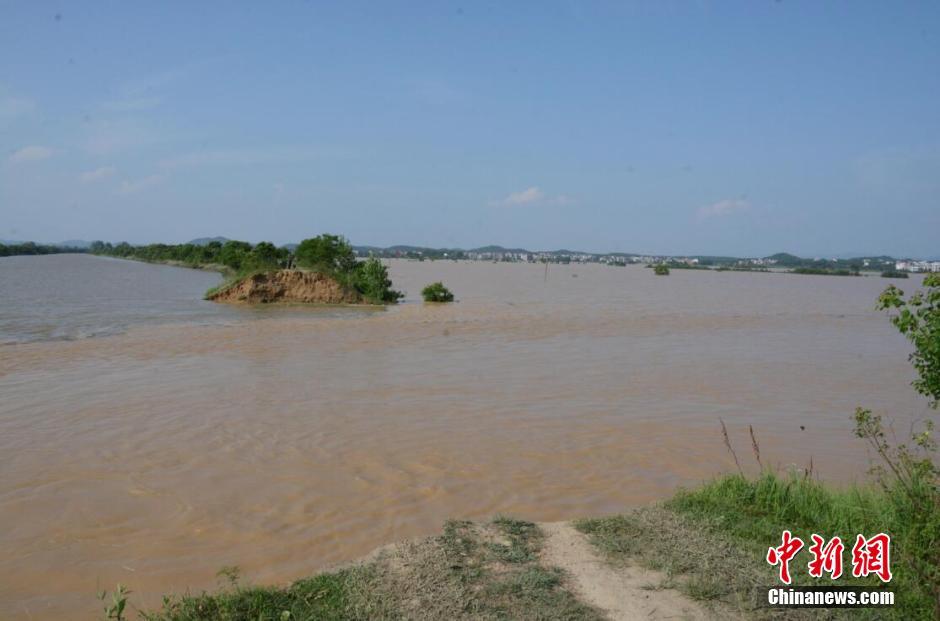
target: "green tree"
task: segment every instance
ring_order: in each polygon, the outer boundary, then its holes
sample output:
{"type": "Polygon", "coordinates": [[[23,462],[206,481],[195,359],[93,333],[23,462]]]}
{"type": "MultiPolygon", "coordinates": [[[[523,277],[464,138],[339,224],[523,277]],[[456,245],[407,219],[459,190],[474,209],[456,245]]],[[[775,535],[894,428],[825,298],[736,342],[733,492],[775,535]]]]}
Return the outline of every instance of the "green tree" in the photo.
{"type": "Polygon", "coordinates": [[[913,343],[915,350],[909,357],[919,376],[913,383],[916,390],[929,399],[931,408],[937,409],[940,398],[940,273],[933,273],[926,276],[923,282],[924,289],[916,292],[905,300],[903,291],[893,285],[889,286],[879,298],[877,308],[891,312],[891,322],[913,343]]]}
{"type": "MultiPolygon", "coordinates": [[[[874,414],[869,409],[858,407],[855,413],[856,435],[865,440],[881,459],[884,464],[873,469],[893,501],[893,509],[904,523],[911,525],[897,543],[905,550],[909,569],[931,594],[935,607],[935,613],[940,619],[940,472],[934,460],[937,444],[933,438],[934,420],[927,418],[921,430],[912,431],[911,444],[889,442],[881,416],[874,414]]],[[[923,289],[905,299],[903,291],[891,284],[878,299],[877,308],[888,311],[892,322],[913,344],[915,350],[909,357],[919,376],[912,383],[916,391],[927,398],[930,408],[936,410],[940,401],[940,274],[930,274],[923,280],[923,289]]]]}
{"type": "Polygon", "coordinates": [[[668,266],[664,264],[658,264],[654,266],[654,275],[669,275],[670,271],[668,266]]]}
{"type": "Polygon", "coordinates": [[[454,296],[452,292],[444,286],[442,282],[438,281],[427,285],[422,291],[422,296],[425,302],[451,302],[454,300],[454,296]]]}
{"type": "Polygon", "coordinates": [[[399,292],[392,289],[392,281],[388,278],[387,268],[376,257],[371,257],[364,262],[358,265],[355,271],[353,281],[356,289],[371,302],[376,304],[395,303],[404,296],[399,292]]]}
{"type": "Polygon", "coordinates": [[[299,266],[309,269],[325,270],[332,273],[348,273],[355,269],[357,263],[354,251],[348,241],[344,237],[328,234],[323,234],[314,238],[306,239],[300,243],[295,251],[295,257],[299,266]]]}
{"type": "Polygon", "coordinates": [[[251,244],[241,241],[229,240],[223,245],[219,253],[219,260],[222,264],[235,270],[240,270],[246,260],[249,256],[252,249],[251,244]]]}
{"type": "Polygon", "coordinates": [[[280,258],[278,248],[269,242],[258,242],[251,251],[251,262],[253,267],[269,267],[274,268],[278,266],[280,258]]]}

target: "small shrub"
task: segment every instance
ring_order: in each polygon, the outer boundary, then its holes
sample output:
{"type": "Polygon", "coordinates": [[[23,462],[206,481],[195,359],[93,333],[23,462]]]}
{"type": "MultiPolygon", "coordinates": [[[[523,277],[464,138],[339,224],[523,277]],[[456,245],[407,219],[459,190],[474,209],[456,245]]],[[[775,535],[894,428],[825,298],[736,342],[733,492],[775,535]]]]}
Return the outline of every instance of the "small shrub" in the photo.
{"type": "Polygon", "coordinates": [[[453,293],[444,286],[442,282],[438,281],[427,285],[422,291],[422,295],[425,302],[451,302],[455,299],[453,293]]]}
{"type": "Polygon", "coordinates": [[[669,275],[670,271],[668,266],[664,264],[658,264],[654,266],[654,275],[669,275]]]}

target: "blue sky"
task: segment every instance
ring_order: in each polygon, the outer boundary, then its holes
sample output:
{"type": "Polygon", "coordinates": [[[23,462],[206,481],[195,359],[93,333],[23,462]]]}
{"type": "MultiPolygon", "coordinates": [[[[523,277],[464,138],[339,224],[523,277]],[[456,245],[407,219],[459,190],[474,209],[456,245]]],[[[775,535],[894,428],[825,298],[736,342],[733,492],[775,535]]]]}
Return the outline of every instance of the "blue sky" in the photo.
{"type": "Polygon", "coordinates": [[[285,243],[326,231],[344,234],[357,244],[406,244],[468,247],[492,243],[536,249],[759,255],[788,251],[812,256],[851,253],[934,256],[940,248],[940,2],[840,2],[370,2],[0,2],[0,239],[92,239],[177,242],[208,235],[285,243]]]}

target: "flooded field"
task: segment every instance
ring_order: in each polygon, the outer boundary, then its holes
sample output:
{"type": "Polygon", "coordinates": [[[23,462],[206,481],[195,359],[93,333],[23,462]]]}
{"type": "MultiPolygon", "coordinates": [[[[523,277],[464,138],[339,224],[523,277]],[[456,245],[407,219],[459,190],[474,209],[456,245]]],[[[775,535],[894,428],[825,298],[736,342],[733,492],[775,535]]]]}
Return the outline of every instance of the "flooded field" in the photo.
{"type": "MultiPolygon", "coordinates": [[[[886,279],[674,270],[667,278],[640,267],[574,266],[392,261],[391,278],[408,296],[402,305],[384,311],[233,308],[200,301],[201,292],[219,279],[212,273],[88,257],[60,256],[0,260],[0,416],[0,618],[96,618],[96,589],[128,584],[135,605],[157,605],[162,592],[214,588],[220,567],[238,565],[249,582],[283,582],[364,554],[383,543],[436,532],[446,517],[481,518],[501,512],[541,522],[601,514],[669,497],[673,491],[734,467],[723,446],[717,418],[725,419],[743,462],[751,463],[747,425],[754,425],[765,459],[785,468],[813,464],[825,481],[848,482],[863,477],[869,456],[851,433],[851,413],[858,404],[895,417],[900,430],[926,409],[910,387],[909,345],[872,306],[886,279]],[[441,279],[457,294],[457,304],[425,306],[417,300],[422,285],[441,279]]],[[[917,277],[900,284],[907,291],[920,282],[917,277]]]]}

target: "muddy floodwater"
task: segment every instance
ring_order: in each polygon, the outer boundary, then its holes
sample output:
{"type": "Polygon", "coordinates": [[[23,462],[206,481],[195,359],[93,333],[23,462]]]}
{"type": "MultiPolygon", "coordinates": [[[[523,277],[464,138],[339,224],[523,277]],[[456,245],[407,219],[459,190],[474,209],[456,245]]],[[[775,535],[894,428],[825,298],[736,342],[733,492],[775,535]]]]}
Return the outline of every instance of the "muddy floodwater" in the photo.
{"type": "MultiPolygon", "coordinates": [[[[822,479],[842,483],[863,478],[869,455],[851,433],[851,414],[858,404],[895,417],[901,430],[926,408],[910,387],[909,345],[873,306],[887,279],[674,270],[667,278],[640,267],[391,261],[391,278],[408,296],[402,305],[383,311],[230,307],[200,301],[202,291],[219,280],[213,273],[82,256],[0,258],[0,523],[0,619],[97,618],[96,589],[128,584],[137,606],[156,606],[162,593],[214,588],[220,567],[236,565],[251,583],[282,583],[364,554],[383,543],[434,533],[446,518],[484,518],[500,512],[540,522],[603,514],[670,497],[678,485],[691,485],[734,467],[722,444],[718,419],[725,419],[745,467],[753,468],[746,427],[753,424],[765,462],[802,469],[811,461],[822,479]],[[450,305],[423,305],[418,295],[423,284],[443,279],[460,301],[450,305]]],[[[921,280],[893,281],[909,291],[921,280]]]]}

